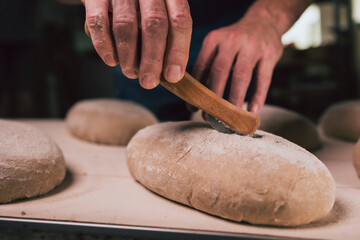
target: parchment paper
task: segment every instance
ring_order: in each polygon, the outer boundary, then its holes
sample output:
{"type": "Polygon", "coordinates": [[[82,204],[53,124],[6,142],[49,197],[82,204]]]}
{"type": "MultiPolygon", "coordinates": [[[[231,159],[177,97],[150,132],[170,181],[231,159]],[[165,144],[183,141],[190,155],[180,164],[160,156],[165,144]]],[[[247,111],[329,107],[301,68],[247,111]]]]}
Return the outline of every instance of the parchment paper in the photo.
{"type": "Polygon", "coordinates": [[[324,162],[334,176],[337,187],[337,198],[334,208],[328,217],[316,223],[296,228],[286,228],[259,226],[233,222],[209,215],[163,198],[151,192],[133,180],[127,170],[125,154],[125,147],[113,147],[89,143],[72,137],[67,131],[63,121],[35,121],[25,121],[38,128],[50,136],[58,143],[64,154],[68,170],[66,178],[62,184],[50,193],[33,199],[17,201],[13,203],[0,205],[0,216],[34,219],[55,220],[140,226],[207,231],[212,232],[235,233],[319,239],[360,239],[360,181],[357,177],[352,164],[352,152],[354,143],[337,140],[323,137],[323,147],[314,153],[324,162]]]}

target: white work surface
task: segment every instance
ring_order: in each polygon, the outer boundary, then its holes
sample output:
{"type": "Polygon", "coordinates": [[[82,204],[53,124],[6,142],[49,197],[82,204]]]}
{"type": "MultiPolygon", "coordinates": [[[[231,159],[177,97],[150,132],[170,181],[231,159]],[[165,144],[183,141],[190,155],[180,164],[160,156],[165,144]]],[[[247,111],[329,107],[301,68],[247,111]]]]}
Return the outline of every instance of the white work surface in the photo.
{"type": "Polygon", "coordinates": [[[88,143],[72,137],[67,131],[63,121],[25,121],[38,128],[53,138],[63,151],[68,170],[67,176],[62,184],[49,194],[32,199],[22,200],[7,204],[0,204],[0,218],[5,219],[24,219],[49,220],[57,222],[67,222],[109,224],[119,226],[132,226],[147,227],[177,231],[198,231],[218,235],[241,235],[245,234],[261,236],[269,236],[293,238],[328,239],[360,239],[360,181],[357,177],[352,162],[352,151],[355,143],[336,140],[323,137],[323,147],[314,153],[323,161],[330,170],[336,182],[337,190],[337,197],[335,205],[328,217],[316,223],[296,228],[288,228],[257,226],[225,220],[196,210],[168,200],[159,196],[148,190],[132,179],[127,169],[125,154],[125,147],[113,147],[88,143]]]}

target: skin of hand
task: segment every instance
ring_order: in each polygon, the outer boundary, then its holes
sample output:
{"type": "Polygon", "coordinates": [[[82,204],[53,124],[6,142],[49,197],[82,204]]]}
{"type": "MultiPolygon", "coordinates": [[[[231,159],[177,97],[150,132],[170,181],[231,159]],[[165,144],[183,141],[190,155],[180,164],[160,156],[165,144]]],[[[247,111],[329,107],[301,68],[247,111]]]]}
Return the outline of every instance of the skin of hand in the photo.
{"type": "Polygon", "coordinates": [[[170,82],[176,82],[182,79],[188,61],[192,28],[192,20],[189,7],[187,0],[82,0],[86,10],[86,17],[87,27],[90,33],[93,44],[97,52],[107,65],[112,66],[119,64],[125,76],[132,79],[139,78],[141,86],[149,90],[155,87],[160,83],[161,74],[163,74],[165,79],[170,82]]]}
{"type": "MultiPolygon", "coordinates": [[[[252,76],[254,75],[255,87],[255,91],[249,103],[248,110],[257,114],[264,104],[271,80],[274,67],[281,57],[283,50],[283,46],[281,42],[281,37],[292,25],[311,2],[302,0],[257,0],[249,9],[243,18],[239,21],[229,26],[218,29],[211,32],[206,36],[203,42],[202,48],[195,63],[193,73],[194,77],[207,86],[219,96],[222,97],[231,69],[232,71],[232,79],[229,97],[229,101],[233,104],[241,108],[252,76]]],[[[189,106],[189,110],[196,111],[196,108],[189,106]]]]}

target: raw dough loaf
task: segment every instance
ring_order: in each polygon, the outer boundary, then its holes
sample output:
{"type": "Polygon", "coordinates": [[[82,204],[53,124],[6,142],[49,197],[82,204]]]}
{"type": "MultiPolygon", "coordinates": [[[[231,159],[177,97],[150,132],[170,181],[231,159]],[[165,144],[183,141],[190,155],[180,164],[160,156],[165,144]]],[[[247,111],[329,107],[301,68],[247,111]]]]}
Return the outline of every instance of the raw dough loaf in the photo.
{"type": "Polygon", "coordinates": [[[126,145],[134,134],[139,130],[147,126],[157,123],[156,117],[149,111],[143,107],[133,102],[108,99],[93,99],[78,102],[70,109],[66,117],[66,124],[69,131],[75,136],[81,139],[91,142],[114,145],[126,145]]]}
{"type": "Polygon", "coordinates": [[[327,109],[321,118],[320,124],[324,132],[329,136],[340,138],[353,141],[357,141],[360,137],[360,100],[353,100],[355,101],[350,101],[338,103],[331,106],[327,109]]]}
{"type": "Polygon", "coordinates": [[[61,151],[53,140],[43,134],[35,128],[29,125],[10,121],[0,120],[0,203],[4,203],[23,198],[28,198],[47,193],[61,183],[64,178],[66,170],[63,156],[61,151]]]}
{"type": "Polygon", "coordinates": [[[360,139],[359,139],[354,148],[353,155],[353,162],[354,166],[359,178],[360,178],[360,139]]]}
{"type": "Polygon", "coordinates": [[[220,133],[209,127],[206,123],[190,122],[164,123],[151,126],[139,131],[128,144],[127,151],[127,162],[129,170],[133,178],[151,190],[165,197],[208,213],[236,221],[244,221],[255,224],[261,224],[287,226],[293,226],[310,223],[326,216],[333,207],[335,196],[335,186],[333,178],[325,165],[313,155],[302,148],[280,137],[258,130],[255,137],[220,133]]]}
{"type": "MultiPolygon", "coordinates": [[[[320,147],[321,143],[320,138],[315,125],[308,119],[293,111],[283,108],[276,106],[268,105],[264,105],[259,114],[260,120],[260,124],[259,129],[282,137],[308,150],[313,150],[320,147]]],[[[199,110],[195,116],[194,114],[193,120],[202,120],[201,115],[199,110]]],[[[247,104],[244,104],[243,109],[247,109],[247,104]]]]}

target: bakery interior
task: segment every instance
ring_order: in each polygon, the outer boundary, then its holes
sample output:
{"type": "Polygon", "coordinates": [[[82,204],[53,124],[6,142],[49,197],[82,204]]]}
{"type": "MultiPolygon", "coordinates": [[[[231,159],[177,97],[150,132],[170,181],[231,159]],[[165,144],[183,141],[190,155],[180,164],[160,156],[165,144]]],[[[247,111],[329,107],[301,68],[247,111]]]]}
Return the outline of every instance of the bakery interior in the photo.
{"type": "MultiPolygon", "coordinates": [[[[84,32],[85,11],[83,5],[74,3],[70,0],[14,0],[0,2],[0,19],[4,23],[0,32],[0,118],[21,121],[35,121],[34,125],[45,131],[49,128],[46,124],[42,128],[42,122],[63,121],[70,108],[79,101],[86,99],[108,98],[115,99],[118,95],[115,78],[117,74],[99,58],[90,39],[84,32]]],[[[343,101],[360,100],[360,0],[320,0],[310,5],[293,27],[283,36],[284,52],[274,71],[266,103],[292,110],[309,119],[313,124],[318,125],[323,114],[330,106],[343,101]]],[[[310,227],[300,227],[298,231],[293,231],[286,228],[260,229],[247,224],[239,232],[235,231],[237,223],[231,221],[224,223],[223,231],[212,227],[224,219],[209,220],[207,228],[198,223],[198,228],[191,229],[181,225],[181,220],[185,221],[188,211],[192,211],[183,206],[164,208],[180,212],[181,217],[171,225],[162,227],[156,219],[153,227],[140,222],[137,226],[136,219],[128,225],[120,220],[112,222],[104,217],[99,220],[73,219],[60,219],[51,213],[51,207],[43,209],[50,210],[48,219],[26,214],[17,216],[11,212],[18,206],[7,210],[7,204],[0,204],[0,239],[185,239],[289,239],[293,238],[312,239],[340,239],[340,235],[349,234],[347,239],[360,239],[360,231],[353,226],[360,223],[360,201],[353,212],[348,206],[343,216],[339,216],[339,224],[336,216],[327,223],[314,224],[310,227]],[[345,218],[351,218],[352,222],[340,223],[345,218]]],[[[335,177],[336,186],[341,185],[347,197],[360,200],[360,180],[352,169],[352,182],[337,182],[336,176],[347,176],[347,172],[335,173],[331,169],[341,168],[333,160],[329,164],[330,171],[335,177]],[[352,192],[343,186],[351,185],[352,192]]],[[[332,149],[325,153],[320,149],[316,156],[338,154],[341,162],[341,154],[332,149]]],[[[347,149],[352,149],[356,143],[344,141],[338,144],[347,149]]],[[[71,187],[71,179],[64,186],[60,185],[55,191],[60,195],[62,190],[71,187]]],[[[347,164],[344,169],[352,168],[350,152],[347,164]]],[[[56,130],[52,129],[49,134],[57,141],[56,130]]],[[[169,222],[177,218],[175,213],[170,213],[169,222]]],[[[334,207],[342,209],[342,200],[334,207]]],[[[166,217],[166,212],[154,217],[166,217]]],[[[200,222],[214,216],[205,216],[200,222]]],[[[337,145],[336,141],[330,140],[330,144],[337,145]]],[[[96,214],[90,214],[92,219],[96,219],[96,214]]],[[[137,218],[129,215],[123,219],[137,218]]],[[[194,217],[200,215],[205,213],[197,212],[194,217]]],[[[139,213],[139,218],[148,219],[139,213]]],[[[189,120],[190,114],[182,119],[189,120]]],[[[19,210],[23,207],[20,199],[19,210]]],[[[24,200],[25,205],[32,200],[24,200]]]]}

